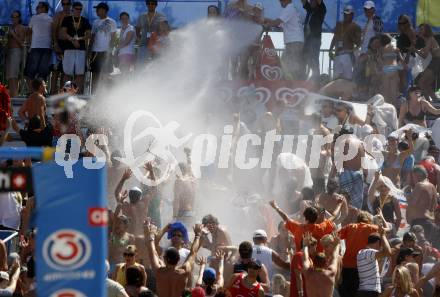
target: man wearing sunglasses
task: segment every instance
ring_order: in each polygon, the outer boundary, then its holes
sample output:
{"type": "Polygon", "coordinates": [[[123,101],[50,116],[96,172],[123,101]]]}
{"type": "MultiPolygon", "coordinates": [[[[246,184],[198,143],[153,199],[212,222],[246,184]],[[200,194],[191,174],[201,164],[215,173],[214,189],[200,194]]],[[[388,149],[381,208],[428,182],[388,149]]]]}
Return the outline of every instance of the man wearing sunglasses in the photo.
{"type": "Polygon", "coordinates": [[[159,28],[159,23],[166,18],[163,14],[156,12],[157,4],[158,4],[157,0],[146,0],[146,4],[148,9],[147,13],[145,13],[139,16],[136,27],[137,42],[139,46],[138,51],[137,60],[140,65],[143,65],[149,59],[151,55],[148,51],[147,46],[151,37],[153,32],[157,32],[159,28]]]}
{"type": "Polygon", "coordinates": [[[364,8],[364,13],[367,18],[367,22],[364,27],[362,33],[362,38],[361,53],[366,53],[368,50],[368,45],[372,37],[377,36],[382,33],[383,29],[383,23],[380,17],[376,15],[376,10],[374,1],[368,0],[370,1],[365,1],[363,8],[364,8]]]}
{"type": "Polygon", "coordinates": [[[143,282],[144,280],[143,286],[147,285],[146,284],[147,276],[144,266],[136,262],[137,250],[135,245],[128,245],[123,252],[124,262],[122,263],[117,264],[116,267],[113,279],[124,287],[126,284],[126,271],[127,267],[135,266],[139,268],[142,272],[143,276],[143,282]]]}

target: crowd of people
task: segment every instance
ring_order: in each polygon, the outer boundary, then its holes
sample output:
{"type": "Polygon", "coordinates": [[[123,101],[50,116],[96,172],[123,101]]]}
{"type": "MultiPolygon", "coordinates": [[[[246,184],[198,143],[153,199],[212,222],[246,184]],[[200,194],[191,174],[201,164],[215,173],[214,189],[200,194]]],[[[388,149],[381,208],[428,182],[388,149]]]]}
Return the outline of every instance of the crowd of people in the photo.
{"type": "MultiPolygon", "coordinates": [[[[286,49],[282,59],[284,79],[310,80],[321,86],[318,93],[325,97],[311,116],[303,116],[297,133],[310,137],[308,141],[297,140],[297,147],[304,146],[307,152],[303,158],[274,143],[274,155],[268,167],[249,170],[231,166],[227,168],[204,167],[199,178],[192,171],[192,150],[186,146],[183,151],[185,159],[164,182],[156,186],[146,186],[136,179],[130,169],[118,159],[123,156],[110,128],[102,126],[85,126],[77,111],[67,110],[50,115],[46,105],[47,81],[51,72],[52,88],[58,84],[62,87],[60,91],[72,96],[82,92],[87,68],[97,78],[94,83],[105,81],[113,67],[111,56],[117,56],[120,71],[129,73],[158,54],[170,29],[165,17],[156,11],[157,0],[146,0],[148,11],[140,16],[136,26],[131,25],[129,13],[121,12],[119,42],[116,42],[116,22],[107,16],[110,6],[101,2],[95,7],[98,19],[91,24],[82,14],[83,3],[62,0],[63,10],[51,18],[47,2],[40,2],[27,27],[22,25],[20,11],[11,12],[12,23],[8,38],[8,93],[17,96],[19,65],[23,62],[25,43],[30,41],[25,70],[31,93],[17,113],[26,125],[22,129],[7,109],[2,116],[5,121],[1,144],[5,143],[11,130],[15,131],[27,146],[52,146],[62,134],[77,134],[84,145],[86,136],[102,133],[109,137],[109,142],[96,144],[105,152],[107,161],[109,210],[107,275],[106,284],[109,296],[128,297],[154,296],[165,297],[195,296],[352,297],[374,296],[393,297],[440,296],[440,155],[439,142],[440,120],[431,121],[426,115],[439,116],[440,112],[431,102],[438,100],[435,94],[435,78],[438,73],[440,50],[429,26],[423,23],[416,32],[408,16],[399,16],[397,39],[384,33],[381,19],[373,1],[365,1],[363,8],[368,21],[363,28],[353,22],[354,8],[348,4],[344,9],[344,20],[337,23],[330,50],[334,65],[334,79],[328,83],[319,72],[319,56],[322,28],[326,8],[323,0],[301,0],[305,10],[305,20],[290,0],[279,0],[283,11],[278,19],[264,19],[262,4],[250,5],[244,0],[237,0],[226,7],[224,17],[257,23],[265,30],[270,27],[282,27],[286,49]],[[313,155],[313,136],[331,136],[332,141],[321,146],[317,156],[313,155]],[[348,100],[367,103],[366,114],[363,118],[348,100]],[[337,154],[346,154],[351,148],[355,150],[353,157],[338,164],[337,154]],[[373,157],[370,146],[384,158],[380,161],[373,157]],[[342,149],[337,146],[340,136],[345,136],[342,149]],[[365,163],[376,161],[377,167],[366,167],[365,163]],[[52,64],[52,52],[57,57],[52,64]]],[[[0,196],[0,229],[18,231],[20,239],[14,253],[0,240],[0,296],[35,296],[36,285],[35,259],[35,236],[39,236],[32,219],[37,211],[33,192],[2,192],[0,196]]],[[[287,103],[281,100],[254,123],[247,122],[238,109],[231,117],[231,147],[238,150],[240,137],[249,133],[265,136],[272,130],[286,139],[291,128],[286,120],[287,103]]],[[[249,78],[261,44],[257,41],[231,61],[235,78],[249,78]]],[[[162,161],[158,158],[144,165],[144,175],[153,181],[158,178],[162,161]]],[[[33,160],[9,160],[2,167],[30,167],[33,160]]],[[[208,17],[221,17],[218,7],[209,6],[208,17]]],[[[4,87],[0,86],[0,96],[9,97],[4,87]]],[[[225,163],[233,164],[234,152],[225,163]]],[[[263,150],[252,153],[264,154],[263,150]]]]}

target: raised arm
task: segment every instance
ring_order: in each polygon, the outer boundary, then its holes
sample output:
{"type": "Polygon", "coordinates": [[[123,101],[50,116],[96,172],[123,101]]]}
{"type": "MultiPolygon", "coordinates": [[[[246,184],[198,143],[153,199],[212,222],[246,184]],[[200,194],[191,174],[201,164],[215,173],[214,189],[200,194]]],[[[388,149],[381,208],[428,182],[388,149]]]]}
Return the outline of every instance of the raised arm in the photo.
{"type": "Polygon", "coordinates": [[[122,194],[122,189],[125,182],[131,177],[132,173],[131,169],[126,169],[123,174],[120,180],[117,185],[114,193],[115,195],[116,200],[119,202],[121,202],[122,194]]]}
{"type": "Polygon", "coordinates": [[[382,247],[380,251],[376,253],[376,259],[382,258],[385,257],[391,257],[391,248],[388,241],[386,237],[386,233],[384,227],[380,225],[379,228],[379,232],[381,239],[381,245],[382,247]]]}
{"type": "Polygon", "coordinates": [[[331,215],[328,219],[329,220],[333,222],[338,216],[341,211],[341,210],[343,203],[343,199],[340,199],[336,202],[338,203],[337,206],[331,215]]]}
{"type": "Polygon", "coordinates": [[[271,203],[269,203],[272,208],[278,213],[283,220],[284,221],[286,222],[290,220],[290,219],[286,213],[278,207],[277,203],[273,200],[271,201],[269,202],[271,203]]]}
{"type": "Polygon", "coordinates": [[[216,279],[216,283],[218,286],[219,287],[223,287],[224,285],[224,280],[223,276],[224,272],[224,266],[225,252],[221,250],[218,250],[216,253],[216,257],[218,261],[218,267],[216,279]]]}
{"type": "Polygon", "coordinates": [[[409,147],[408,149],[404,151],[399,154],[399,161],[402,166],[404,162],[413,152],[414,150],[414,144],[412,136],[413,132],[410,128],[409,130],[405,131],[406,140],[407,140],[409,147]]]}
{"type": "Polygon", "coordinates": [[[194,262],[197,253],[201,245],[200,244],[201,240],[200,239],[202,232],[208,232],[203,230],[203,228],[201,224],[196,224],[193,229],[194,229],[194,239],[192,245],[190,249],[190,253],[185,261],[182,266],[185,270],[185,271],[189,272],[192,270],[192,266],[194,262]]]}
{"type": "Polygon", "coordinates": [[[196,282],[196,286],[202,286],[203,282],[203,276],[206,264],[207,261],[205,257],[199,257],[198,259],[197,257],[196,264],[198,264],[200,266],[199,275],[196,282]]]}
{"type": "Polygon", "coordinates": [[[440,109],[438,109],[434,107],[433,107],[431,103],[425,100],[422,100],[422,106],[424,106],[426,111],[434,115],[440,115],[440,109]]]}
{"type": "Polygon", "coordinates": [[[416,289],[420,289],[421,288],[432,278],[440,276],[440,262],[437,262],[432,268],[426,275],[419,279],[418,283],[416,285],[416,289]]]}
{"type": "Polygon", "coordinates": [[[151,223],[147,222],[144,227],[144,233],[145,239],[147,242],[147,247],[149,256],[153,269],[157,270],[165,266],[164,264],[159,257],[159,256],[156,250],[154,242],[155,242],[155,227],[151,223]]]}
{"type": "Polygon", "coordinates": [[[162,250],[159,244],[164,235],[168,232],[170,228],[170,224],[167,224],[164,228],[163,227],[155,237],[155,245],[156,249],[160,255],[161,253],[162,255],[162,250]]]}
{"type": "Polygon", "coordinates": [[[376,198],[375,194],[380,179],[381,173],[380,171],[376,171],[375,174],[374,178],[368,192],[368,198],[369,204],[370,204],[372,208],[376,198]]]}

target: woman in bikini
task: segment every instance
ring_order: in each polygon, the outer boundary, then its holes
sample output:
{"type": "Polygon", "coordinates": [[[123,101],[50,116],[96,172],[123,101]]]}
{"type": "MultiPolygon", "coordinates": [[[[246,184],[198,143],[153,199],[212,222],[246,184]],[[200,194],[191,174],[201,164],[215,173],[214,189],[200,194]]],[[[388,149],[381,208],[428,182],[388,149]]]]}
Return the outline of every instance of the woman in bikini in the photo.
{"type": "Polygon", "coordinates": [[[405,132],[406,137],[409,147],[407,150],[400,152],[398,149],[399,137],[393,134],[390,134],[387,139],[387,150],[382,152],[384,159],[382,168],[384,176],[388,177],[395,185],[400,186],[400,174],[402,166],[405,160],[413,153],[414,147],[412,136],[412,132],[413,131],[409,130],[405,132]]]}
{"type": "Polygon", "coordinates": [[[400,108],[399,119],[399,126],[401,127],[409,123],[416,124],[426,128],[427,127],[426,120],[426,114],[440,115],[440,110],[432,106],[422,95],[422,91],[420,87],[414,86],[409,89],[407,98],[406,103],[402,104],[400,108]]]}
{"type": "Polygon", "coordinates": [[[368,192],[369,206],[371,210],[375,215],[378,209],[380,209],[386,222],[394,224],[394,232],[398,232],[402,218],[398,197],[396,197],[401,191],[397,189],[389,178],[384,176],[380,176],[380,172],[377,172],[368,192]]]}

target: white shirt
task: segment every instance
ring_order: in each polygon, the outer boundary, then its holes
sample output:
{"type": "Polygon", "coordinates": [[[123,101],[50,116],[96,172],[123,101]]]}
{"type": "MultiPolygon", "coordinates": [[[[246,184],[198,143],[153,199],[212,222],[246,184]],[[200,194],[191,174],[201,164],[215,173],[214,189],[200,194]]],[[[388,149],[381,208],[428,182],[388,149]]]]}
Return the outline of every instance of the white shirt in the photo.
{"type": "Polygon", "coordinates": [[[33,15],[29,23],[29,27],[32,29],[32,33],[31,48],[52,48],[52,25],[53,21],[51,17],[46,13],[39,13],[41,14],[33,15]]]}
{"type": "Polygon", "coordinates": [[[281,26],[283,29],[284,42],[285,44],[293,42],[304,42],[304,37],[303,26],[300,15],[298,11],[292,3],[290,3],[284,8],[282,10],[279,18],[282,22],[281,26]]]}
{"type": "Polygon", "coordinates": [[[381,293],[381,280],[379,270],[379,266],[376,257],[377,250],[369,248],[359,250],[357,257],[357,266],[359,277],[359,291],[372,291],[376,292],[381,293]]]}
{"type": "Polygon", "coordinates": [[[253,247],[253,251],[252,256],[253,258],[260,261],[261,263],[265,265],[268,272],[269,278],[271,280],[274,272],[274,269],[272,259],[272,254],[273,250],[263,245],[254,245],[253,247]]]}
{"type": "Polygon", "coordinates": [[[136,41],[135,30],[133,26],[129,24],[125,30],[121,29],[120,40],[120,41],[124,41],[126,39],[127,35],[129,32],[133,32],[134,35],[133,35],[132,39],[128,45],[122,48],[120,48],[118,55],[129,54],[134,54],[135,52],[134,46],[136,41]]]}
{"type": "Polygon", "coordinates": [[[110,50],[110,44],[112,33],[116,32],[116,21],[108,17],[104,19],[98,19],[94,21],[92,28],[92,34],[94,34],[94,40],[93,44],[92,51],[97,52],[105,52],[110,50]]]}
{"type": "Polygon", "coordinates": [[[107,297],[127,297],[128,295],[125,290],[124,287],[117,282],[107,278],[106,281],[107,293],[107,297]]]}
{"type": "Polygon", "coordinates": [[[22,207],[18,201],[17,197],[15,192],[5,192],[0,194],[0,224],[6,227],[15,229],[19,229],[20,225],[20,215],[22,207]]]}
{"type": "Polygon", "coordinates": [[[374,23],[373,19],[369,20],[368,20],[365,28],[364,29],[362,39],[361,53],[366,53],[368,49],[368,46],[370,39],[376,35],[376,33],[374,30],[374,23]]]}
{"type": "Polygon", "coordinates": [[[179,248],[179,254],[180,258],[178,264],[179,266],[183,264],[186,260],[189,254],[190,254],[190,250],[189,250],[185,248],[181,248],[180,250],[179,248]]]}

